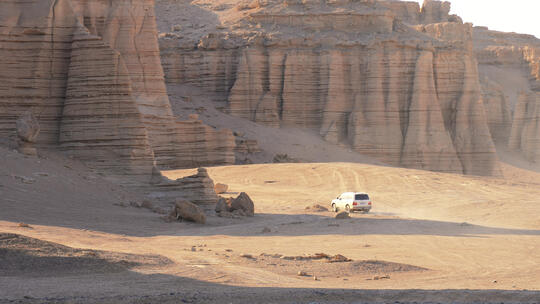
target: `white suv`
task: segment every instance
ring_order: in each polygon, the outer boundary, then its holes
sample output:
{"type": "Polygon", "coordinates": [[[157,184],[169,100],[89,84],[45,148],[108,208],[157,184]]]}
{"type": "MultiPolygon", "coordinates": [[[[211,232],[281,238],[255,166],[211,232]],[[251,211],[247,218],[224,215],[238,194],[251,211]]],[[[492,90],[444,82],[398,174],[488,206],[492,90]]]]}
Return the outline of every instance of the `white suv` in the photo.
{"type": "Polygon", "coordinates": [[[344,210],[348,212],[361,211],[366,213],[370,211],[372,204],[368,194],[360,192],[347,192],[343,193],[331,202],[332,211],[337,212],[340,210],[344,210]]]}

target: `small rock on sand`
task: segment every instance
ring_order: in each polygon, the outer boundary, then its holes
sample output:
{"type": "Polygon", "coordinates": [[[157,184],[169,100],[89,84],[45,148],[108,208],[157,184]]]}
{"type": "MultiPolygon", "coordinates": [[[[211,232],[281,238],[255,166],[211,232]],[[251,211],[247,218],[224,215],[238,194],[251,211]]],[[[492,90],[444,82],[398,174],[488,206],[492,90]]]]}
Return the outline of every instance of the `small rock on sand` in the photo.
{"type": "Polygon", "coordinates": [[[319,204],[314,204],[316,205],[308,206],[304,209],[309,210],[315,212],[324,212],[329,211],[329,209],[319,204]]]}
{"type": "Polygon", "coordinates": [[[32,228],[30,225],[22,222],[18,224],[18,227],[25,228],[32,228]]]}
{"type": "Polygon", "coordinates": [[[335,215],[335,219],[349,219],[350,217],[349,213],[345,211],[341,212],[335,215]]]}
{"type": "Polygon", "coordinates": [[[328,261],[330,263],[348,262],[353,261],[342,255],[338,254],[337,255],[330,257],[328,261]]]}
{"type": "Polygon", "coordinates": [[[149,209],[153,209],[154,207],[152,203],[148,200],[144,200],[141,204],[141,207],[144,208],[149,209]]]}
{"type": "Polygon", "coordinates": [[[221,194],[227,192],[228,188],[228,185],[220,183],[216,183],[214,187],[216,194],[221,194]]]}

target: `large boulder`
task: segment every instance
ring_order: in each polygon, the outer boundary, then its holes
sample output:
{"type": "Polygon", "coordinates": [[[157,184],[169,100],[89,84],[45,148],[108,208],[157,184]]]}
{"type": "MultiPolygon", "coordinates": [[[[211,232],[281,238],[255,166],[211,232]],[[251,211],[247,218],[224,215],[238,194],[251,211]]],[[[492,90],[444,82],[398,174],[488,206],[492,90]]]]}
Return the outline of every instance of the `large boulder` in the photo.
{"type": "Polygon", "coordinates": [[[203,210],[196,205],[188,201],[182,200],[177,200],[175,206],[173,213],[175,213],[176,219],[180,219],[184,220],[191,221],[202,224],[206,224],[206,216],[203,210]]]}
{"type": "Polygon", "coordinates": [[[159,184],[167,181],[167,180],[162,174],[160,170],[154,165],[152,169],[150,184],[159,184]]]}
{"type": "Polygon", "coordinates": [[[244,192],[242,192],[238,197],[232,200],[231,204],[231,208],[233,211],[236,210],[241,210],[248,216],[254,216],[254,204],[253,202],[248,195],[244,192]]]}
{"type": "Polygon", "coordinates": [[[16,122],[16,130],[18,136],[21,141],[30,143],[34,143],[38,136],[40,131],[40,126],[37,120],[31,112],[27,112],[21,116],[16,122]]]}
{"type": "Polygon", "coordinates": [[[219,214],[219,213],[224,212],[231,212],[230,199],[226,199],[222,197],[221,197],[216,205],[215,212],[219,214]]]}
{"type": "Polygon", "coordinates": [[[16,130],[18,138],[18,151],[24,155],[35,156],[37,155],[37,151],[34,144],[40,131],[40,126],[37,120],[31,112],[25,112],[16,122],[16,130]]]}

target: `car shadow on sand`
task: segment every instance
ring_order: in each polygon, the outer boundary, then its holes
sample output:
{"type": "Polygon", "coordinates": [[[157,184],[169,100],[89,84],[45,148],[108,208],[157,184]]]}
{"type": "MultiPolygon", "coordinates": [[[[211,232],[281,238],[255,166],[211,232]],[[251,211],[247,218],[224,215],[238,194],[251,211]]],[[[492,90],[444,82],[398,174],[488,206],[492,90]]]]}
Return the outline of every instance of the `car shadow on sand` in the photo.
{"type": "Polygon", "coordinates": [[[515,235],[540,236],[540,230],[528,229],[513,229],[476,225],[465,222],[453,222],[417,219],[411,219],[374,215],[359,215],[353,214],[351,218],[340,220],[334,218],[332,212],[323,214],[258,214],[253,218],[242,218],[224,225],[214,226],[210,218],[210,225],[205,226],[189,223],[180,223],[184,229],[174,231],[173,235],[204,235],[255,236],[298,236],[321,235],[367,235],[371,234],[382,235],[426,235],[460,237],[488,237],[492,235],[515,235]]]}

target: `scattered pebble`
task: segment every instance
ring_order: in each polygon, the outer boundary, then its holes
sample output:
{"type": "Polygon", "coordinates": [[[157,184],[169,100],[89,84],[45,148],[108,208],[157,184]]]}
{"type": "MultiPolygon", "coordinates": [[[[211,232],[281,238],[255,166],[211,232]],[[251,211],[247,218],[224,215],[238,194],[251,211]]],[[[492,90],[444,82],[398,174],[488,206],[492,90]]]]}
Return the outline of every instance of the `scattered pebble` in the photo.
{"type": "Polygon", "coordinates": [[[142,206],[142,204],[134,201],[130,201],[130,206],[138,208],[141,208],[142,206]]]}
{"type": "Polygon", "coordinates": [[[32,184],[36,182],[37,181],[33,178],[22,176],[14,176],[15,179],[19,180],[23,183],[28,184],[32,184]]]}
{"type": "Polygon", "coordinates": [[[141,204],[140,206],[143,208],[149,209],[153,209],[154,207],[152,203],[148,200],[144,200],[141,204]]]}
{"type": "Polygon", "coordinates": [[[350,217],[349,213],[345,211],[341,212],[335,215],[335,219],[349,219],[350,217]]]}
{"type": "Polygon", "coordinates": [[[307,276],[307,273],[303,271],[298,271],[297,276],[307,276]]]}
{"type": "Polygon", "coordinates": [[[22,222],[18,224],[18,227],[25,228],[32,228],[30,225],[22,222]]]}

